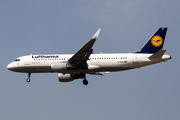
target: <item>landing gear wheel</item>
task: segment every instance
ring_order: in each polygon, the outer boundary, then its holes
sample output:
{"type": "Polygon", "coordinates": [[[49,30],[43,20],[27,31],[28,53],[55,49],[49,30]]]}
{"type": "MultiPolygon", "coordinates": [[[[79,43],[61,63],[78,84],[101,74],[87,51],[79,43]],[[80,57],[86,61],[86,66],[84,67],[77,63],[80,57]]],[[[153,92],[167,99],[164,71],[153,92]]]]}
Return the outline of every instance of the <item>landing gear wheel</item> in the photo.
{"type": "Polygon", "coordinates": [[[89,84],[88,83],[88,82],[85,78],[83,81],[84,86],[85,85],[89,84]]]}
{"type": "Polygon", "coordinates": [[[26,81],[29,82],[30,82],[30,78],[27,78],[26,81]]]}
{"type": "Polygon", "coordinates": [[[31,73],[28,73],[28,78],[25,80],[28,82],[30,82],[31,73]]]}

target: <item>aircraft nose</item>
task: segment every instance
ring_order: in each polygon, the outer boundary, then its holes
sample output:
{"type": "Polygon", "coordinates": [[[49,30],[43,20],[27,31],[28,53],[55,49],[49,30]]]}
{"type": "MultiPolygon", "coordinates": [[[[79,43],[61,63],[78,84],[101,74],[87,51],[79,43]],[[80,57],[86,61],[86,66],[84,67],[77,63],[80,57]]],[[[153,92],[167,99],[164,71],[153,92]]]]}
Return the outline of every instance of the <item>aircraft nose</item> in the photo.
{"type": "Polygon", "coordinates": [[[7,65],[7,69],[12,71],[13,70],[13,66],[11,62],[10,64],[7,65]]]}

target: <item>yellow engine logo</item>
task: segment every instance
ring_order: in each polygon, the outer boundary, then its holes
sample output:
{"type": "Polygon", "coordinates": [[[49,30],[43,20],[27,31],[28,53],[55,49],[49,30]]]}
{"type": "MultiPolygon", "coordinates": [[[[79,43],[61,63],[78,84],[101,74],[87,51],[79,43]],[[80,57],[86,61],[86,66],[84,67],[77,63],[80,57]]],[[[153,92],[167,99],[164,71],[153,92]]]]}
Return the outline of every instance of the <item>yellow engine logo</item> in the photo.
{"type": "Polygon", "coordinates": [[[158,47],[162,45],[163,44],[163,40],[161,36],[157,35],[156,35],[154,36],[153,36],[151,40],[151,44],[156,47],[158,47]]]}

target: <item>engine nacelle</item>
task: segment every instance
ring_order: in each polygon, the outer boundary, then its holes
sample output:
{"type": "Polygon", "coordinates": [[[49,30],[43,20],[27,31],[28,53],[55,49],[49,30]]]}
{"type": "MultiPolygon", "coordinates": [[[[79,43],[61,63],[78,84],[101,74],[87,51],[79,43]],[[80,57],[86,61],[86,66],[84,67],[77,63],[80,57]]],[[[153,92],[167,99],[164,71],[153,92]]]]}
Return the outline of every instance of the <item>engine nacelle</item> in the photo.
{"type": "Polygon", "coordinates": [[[69,74],[65,74],[59,73],[58,76],[59,82],[68,82],[73,81],[74,78],[73,75],[69,74]]]}
{"type": "Polygon", "coordinates": [[[63,72],[67,70],[67,64],[65,63],[52,63],[51,65],[51,69],[55,72],[63,72]]]}
{"type": "Polygon", "coordinates": [[[85,74],[65,74],[59,73],[58,76],[59,82],[70,82],[74,80],[75,79],[77,79],[82,78],[80,79],[84,78],[85,78],[85,74]]]}

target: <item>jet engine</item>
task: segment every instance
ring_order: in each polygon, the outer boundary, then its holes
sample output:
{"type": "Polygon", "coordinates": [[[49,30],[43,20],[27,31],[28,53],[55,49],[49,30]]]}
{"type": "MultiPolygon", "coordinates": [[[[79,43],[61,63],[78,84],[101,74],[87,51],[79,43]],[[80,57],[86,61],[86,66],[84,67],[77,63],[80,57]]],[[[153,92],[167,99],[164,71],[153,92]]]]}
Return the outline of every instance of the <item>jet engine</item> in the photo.
{"type": "Polygon", "coordinates": [[[55,72],[63,72],[67,70],[67,64],[65,63],[52,63],[51,65],[51,69],[55,72]]]}
{"type": "Polygon", "coordinates": [[[59,82],[68,82],[73,81],[74,78],[73,75],[69,74],[65,74],[59,73],[58,76],[59,82]]]}
{"type": "Polygon", "coordinates": [[[85,78],[85,74],[65,74],[59,73],[58,76],[59,82],[70,82],[74,80],[75,79],[77,79],[82,78],[80,79],[84,78],[85,78]]]}

